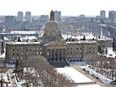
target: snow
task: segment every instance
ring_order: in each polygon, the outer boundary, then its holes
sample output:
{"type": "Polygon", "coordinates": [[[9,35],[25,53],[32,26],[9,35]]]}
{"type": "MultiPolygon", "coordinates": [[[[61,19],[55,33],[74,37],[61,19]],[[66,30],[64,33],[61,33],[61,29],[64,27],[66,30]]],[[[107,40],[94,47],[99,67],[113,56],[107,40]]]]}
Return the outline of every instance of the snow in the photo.
{"type": "Polygon", "coordinates": [[[10,40],[6,37],[4,37],[4,40],[6,41],[10,40]]]}
{"type": "Polygon", "coordinates": [[[7,44],[40,44],[40,42],[7,42],[7,44]]]}
{"type": "Polygon", "coordinates": [[[36,34],[38,32],[34,31],[12,31],[9,33],[14,34],[36,34]]]}
{"type": "Polygon", "coordinates": [[[79,85],[76,87],[102,87],[97,84],[87,84],[85,85],[79,85]]]}
{"type": "Polygon", "coordinates": [[[112,47],[109,47],[107,48],[107,52],[106,56],[108,57],[115,58],[116,55],[115,52],[114,52],[112,47]]]}
{"type": "Polygon", "coordinates": [[[102,87],[97,84],[94,84],[96,83],[87,77],[83,75],[83,74],[71,67],[66,67],[64,68],[56,68],[57,72],[65,75],[69,78],[73,80],[74,80],[75,83],[77,83],[77,87],[102,87]],[[80,84],[79,85],[79,83],[80,83],[80,84]]]}
{"type": "Polygon", "coordinates": [[[89,83],[93,82],[94,84],[94,81],[93,81],[87,77],[83,75],[83,74],[71,67],[67,67],[69,68],[56,68],[56,69],[58,72],[59,73],[63,74],[67,76],[71,79],[74,80],[75,83],[89,83]]]}
{"type": "Polygon", "coordinates": [[[5,82],[9,82],[7,78],[7,74],[5,73],[0,73],[0,75],[4,80],[5,82]]]}
{"type": "Polygon", "coordinates": [[[75,36],[70,34],[66,35],[68,34],[62,34],[62,36],[64,39],[71,38],[71,37],[74,38],[78,39],[78,40],[82,39],[85,34],[87,40],[95,38],[93,34],[91,33],[84,33],[81,35],[77,35],[75,36]]]}
{"type": "Polygon", "coordinates": [[[70,44],[83,43],[98,43],[96,41],[84,40],[86,41],[82,40],[84,41],[67,41],[66,43],[70,44]]]}
{"type": "Polygon", "coordinates": [[[36,41],[38,39],[34,36],[25,36],[27,37],[22,37],[20,38],[22,42],[26,42],[28,39],[28,42],[32,42],[35,38],[36,41]]]}
{"type": "Polygon", "coordinates": [[[17,78],[16,75],[16,73],[13,74],[16,82],[17,87],[23,87],[20,85],[24,83],[21,81],[18,82],[16,78],[17,78]]]}
{"type": "Polygon", "coordinates": [[[5,53],[1,54],[0,53],[0,58],[5,58],[5,53]]]}
{"type": "Polygon", "coordinates": [[[6,82],[6,83],[4,83],[3,82],[3,87],[6,87],[6,85],[7,82],[8,83],[8,87],[12,87],[10,82],[9,79],[8,74],[6,73],[0,73],[0,79],[2,79],[6,82]]]}
{"type": "Polygon", "coordinates": [[[91,69],[87,66],[81,66],[81,68],[86,70],[87,71],[92,75],[93,75],[98,78],[100,79],[100,81],[106,84],[110,84],[108,83],[112,82],[112,80],[107,78],[104,76],[96,72],[95,70],[91,69]]]}

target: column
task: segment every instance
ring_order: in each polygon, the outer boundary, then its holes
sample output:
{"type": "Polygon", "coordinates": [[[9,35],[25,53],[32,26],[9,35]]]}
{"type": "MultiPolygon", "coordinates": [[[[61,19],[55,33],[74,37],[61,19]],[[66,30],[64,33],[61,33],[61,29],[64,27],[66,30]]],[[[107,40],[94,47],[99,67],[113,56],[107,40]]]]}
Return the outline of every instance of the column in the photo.
{"type": "Polygon", "coordinates": [[[51,60],[51,49],[49,49],[49,60],[51,60]]]}
{"type": "Polygon", "coordinates": [[[63,60],[63,49],[61,49],[61,60],[63,60]]]}
{"type": "Polygon", "coordinates": [[[57,59],[59,62],[59,49],[57,49],[57,59]]]}
{"type": "Polygon", "coordinates": [[[61,56],[61,49],[59,49],[59,60],[60,62],[62,57],[61,56]]]}

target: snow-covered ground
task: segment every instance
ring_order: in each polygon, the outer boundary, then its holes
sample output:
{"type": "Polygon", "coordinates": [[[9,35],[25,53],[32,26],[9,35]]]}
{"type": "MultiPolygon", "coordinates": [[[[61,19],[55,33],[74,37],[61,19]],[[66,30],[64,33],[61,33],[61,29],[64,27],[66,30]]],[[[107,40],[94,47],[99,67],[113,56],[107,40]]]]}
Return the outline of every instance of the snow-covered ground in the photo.
{"type": "Polygon", "coordinates": [[[1,54],[0,53],[0,58],[5,58],[5,53],[1,54]]]}
{"type": "Polygon", "coordinates": [[[82,66],[82,65],[86,64],[83,62],[69,62],[67,63],[71,66],[77,66],[77,65],[81,67],[83,69],[84,69],[92,75],[93,75],[101,80],[101,82],[109,84],[111,81],[112,83],[112,80],[107,78],[107,77],[102,75],[98,73],[94,70],[89,68],[88,65],[82,66]]]}
{"type": "Polygon", "coordinates": [[[112,80],[107,78],[107,77],[100,74],[95,71],[96,70],[91,69],[87,66],[81,66],[82,69],[84,69],[89,72],[89,74],[93,75],[98,78],[100,79],[100,81],[106,84],[110,84],[108,83],[112,82],[112,80]]]}
{"type": "Polygon", "coordinates": [[[22,87],[21,83],[22,84],[26,81],[21,81],[19,80],[16,73],[12,74],[14,75],[14,78],[16,82],[16,86],[18,87],[22,87]],[[18,82],[17,80],[18,79],[18,82]]]}
{"type": "Polygon", "coordinates": [[[108,47],[107,49],[107,53],[106,56],[108,57],[115,58],[116,56],[115,52],[114,52],[112,47],[108,47]]]}
{"type": "Polygon", "coordinates": [[[95,82],[90,79],[78,71],[71,67],[67,67],[65,68],[56,68],[57,72],[65,75],[69,78],[73,80],[74,80],[75,83],[80,84],[76,87],[86,87],[84,86],[88,87],[86,86],[90,87],[94,87],[92,86],[97,87],[101,87],[97,84],[95,84],[95,82]],[[84,84],[85,83],[87,84],[84,84]],[[92,83],[92,84],[91,85],[91,83],[92,83]]]}

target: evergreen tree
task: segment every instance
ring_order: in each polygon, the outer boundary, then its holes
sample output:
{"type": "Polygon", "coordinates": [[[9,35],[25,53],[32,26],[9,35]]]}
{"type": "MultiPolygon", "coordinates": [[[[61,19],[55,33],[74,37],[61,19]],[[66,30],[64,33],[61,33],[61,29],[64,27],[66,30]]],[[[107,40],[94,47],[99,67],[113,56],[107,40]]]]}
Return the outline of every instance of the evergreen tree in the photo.
{"type": "Polygon", "coordinates": [[[17,41],[20,42],[21,42],[21,41],[19,36],[17,41]]]}

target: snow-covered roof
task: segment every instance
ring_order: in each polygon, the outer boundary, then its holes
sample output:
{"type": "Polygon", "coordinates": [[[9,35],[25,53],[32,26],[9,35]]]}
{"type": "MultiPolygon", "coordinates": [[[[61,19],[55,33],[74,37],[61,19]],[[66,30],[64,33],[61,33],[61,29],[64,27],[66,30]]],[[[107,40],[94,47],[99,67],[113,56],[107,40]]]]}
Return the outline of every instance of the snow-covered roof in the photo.
{"type": "Polygon", "coordinates": [[[65,43],[69,44],[67,43],[71,44],[70,43],[74,44],[79,43],[98,43],[95,41],[85,40],[82,40],[78,41],[68,41],[65,43]]]}
{"type": "Polygon", "coordinates": [[[27,40],[32,41],[30,40],[37,39],[35,36],[27,36],[25,37],[21,37],[21,41],[22,41],[25,40],[23,41],[27,40]]]}
{"type": "MultiPolygon", "coordinates": [[[[78,40],[83,39],[84,36],[83,35],[73,36],[72,34],[72,36],[69,34],[70,35],[62,34],[62,37],[65,39],[69,38],[73,38],[78,39],[78,40]]],[[[87,40],[90,39],[94,39],[92,38],[96,39],[95,38],[94,36],[90,34],[91,35],[85,35],[87,40]]]]}
{"type": "Polygon", "coordinates": [[[112,47],[108,47],[107,50],[107,55],[106,56],[108,57],[115,58],[116,55],[115,52],[114,52],[112,47]]]}
{"type": "Polygon", "coordinates": [[[40,42],[7,42],[7,44],[40,44],[40,42]]]}
{"type": "Polygon", "coordinates": [[[35,31],[12,31],[9,33],[14,34],[37,34],[37,32],[35,31]]]}
{"type": "Polygon", "coordinates": [[[4,40],[8,41],[9,39],[6,37],[4,37],[4,40]]]}
{"type": "Polygon", "coordinates": [[[96,39],[99,41],[103,40],[101,41],[107,41],[108,40],[112,41],[112,38],[109,38],[105,36],[99,36],[101,37],[96,39]]]}

